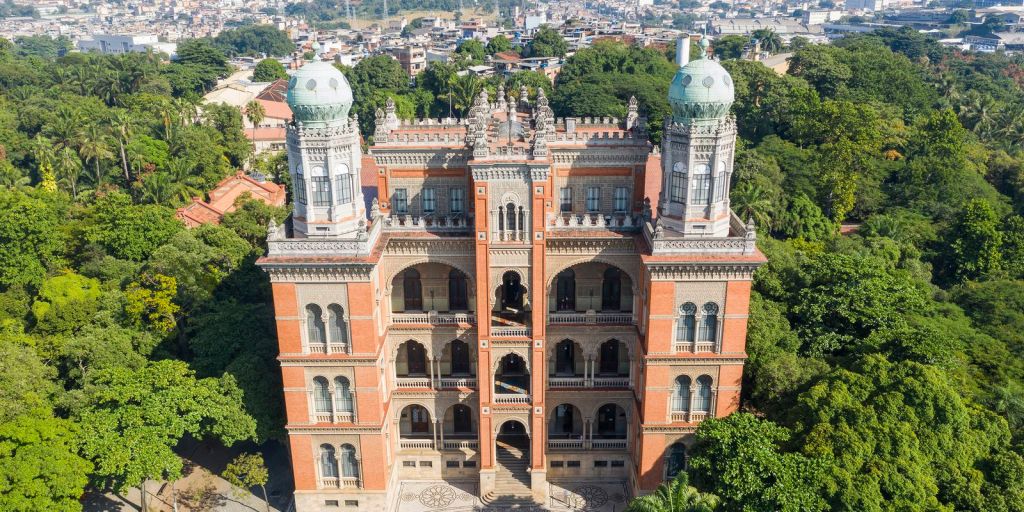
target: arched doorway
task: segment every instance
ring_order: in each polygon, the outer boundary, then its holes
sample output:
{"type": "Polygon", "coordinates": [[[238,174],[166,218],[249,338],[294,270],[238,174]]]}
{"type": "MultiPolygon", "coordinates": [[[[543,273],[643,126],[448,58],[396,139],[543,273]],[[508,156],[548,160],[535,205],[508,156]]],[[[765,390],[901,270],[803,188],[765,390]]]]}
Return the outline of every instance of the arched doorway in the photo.
{"type": "Polygon", "coordinates": [[[502,310],[510,310],[517,312],[523,310],[523,289],[520,277],[518,273],[511,271],[503,273],[502,282],[502,287],[501,304],[502,310]]]}
{"type": "Polygon", "coordinates": [[[500,426],[496,439],[495,455],[497,464],[497,470],[495,484],[495,492],[500,495],[530,495],[530,475],[528,470],[530,462],[530,439],[525,425],[517,420],[507,420],[500,426]]]}

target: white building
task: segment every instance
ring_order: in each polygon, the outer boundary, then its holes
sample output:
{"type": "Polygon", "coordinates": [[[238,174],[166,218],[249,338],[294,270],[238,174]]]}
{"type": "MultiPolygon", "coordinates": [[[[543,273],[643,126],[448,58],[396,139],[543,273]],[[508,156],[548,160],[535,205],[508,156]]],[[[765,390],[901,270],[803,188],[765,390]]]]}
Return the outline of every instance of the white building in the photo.
{"type": "Polygon", "coordinates": [[[79,40],[77,44],[77,49],[82,52],[97,51],[101,53],[114,55],[135,52],[145,52],[150,49],[157,51],[167,51],[168,45],[160,43],[156,35],[118,35],[96,34],[92,38],[79,40]]]}

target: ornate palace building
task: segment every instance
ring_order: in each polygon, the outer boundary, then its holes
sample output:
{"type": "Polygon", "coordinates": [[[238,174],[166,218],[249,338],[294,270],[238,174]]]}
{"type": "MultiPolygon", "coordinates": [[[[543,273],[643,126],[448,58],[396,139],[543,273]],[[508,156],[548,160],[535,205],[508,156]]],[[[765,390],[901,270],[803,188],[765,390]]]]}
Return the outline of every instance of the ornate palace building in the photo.
{"type": "MultiPolygon", "coordinates": [[[[626,119],[555,118],[542,91],[530,102],[527,92],[480,94],[466,119],[400,121],[392,103],[377,113],[371,155],[377,183],[366,183],[357,120],[350,114],[353,98],[345,77],[328,63],[308,63],[291,78],[287,97],[295,118],[287,127],[288,160],[294,187],[294,212],[284,226],[270,226],[268,255],[259,262],[272,278],[297,510],[394,510],[400,506],[399,489],[409,482],[458,483],[465,491],[459,499],[549,504],[556,485],[617,482],[628,496],[646,493],[685,466],[695,427],[705,418],[725,416],[738,409],[752,272],[765,260],[755,247],[755,229],[731,212],[728,198],[737,127],[728,112],[735,92],[727,71],[706,57],[681,66],[670,87],[671,118],[666,120],[660,151],[649,142],[635,99],[629,102],[626,119]],[[366,201],[363,191],[375,186],[380,200],[366,201]]],[[[451,509],[454,496],[443,490],[422,505],[451,509]]]]}

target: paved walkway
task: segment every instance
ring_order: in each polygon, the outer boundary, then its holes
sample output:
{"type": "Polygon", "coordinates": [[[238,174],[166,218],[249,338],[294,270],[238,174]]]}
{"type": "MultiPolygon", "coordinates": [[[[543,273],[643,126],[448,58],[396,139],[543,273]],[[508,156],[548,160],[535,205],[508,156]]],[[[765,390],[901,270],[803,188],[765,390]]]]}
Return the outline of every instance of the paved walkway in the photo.
{"type": "Polygon", "coordinates": [[[549,483],[551,490],[549,501],[545,506],[532,504],[493,506],[489,507],[481,503],[477,497],[476,484],[472,483],[461,484],[440,481],[436,482],[402,482],[397,502],[392,504],[391,512],[432,512],[436,511],[455,512],[558,512],[577,511],[600,512],[621,512],[627,504],[625,486],[621,483],[588,483],[584,484],[564,483],[549,483]]]}

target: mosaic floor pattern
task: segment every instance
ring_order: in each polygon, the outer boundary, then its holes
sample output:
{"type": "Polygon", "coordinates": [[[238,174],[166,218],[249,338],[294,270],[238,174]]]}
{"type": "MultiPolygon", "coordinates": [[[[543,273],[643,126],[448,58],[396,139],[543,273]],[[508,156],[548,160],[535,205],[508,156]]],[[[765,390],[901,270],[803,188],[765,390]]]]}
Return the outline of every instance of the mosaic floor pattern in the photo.
{"type": "Polygon", "coordinates": [[[528,504],[516,505],[484,505],[477,496],[476,483],[433,482],[402,482],[398,498],[392,507],[392,512],[568,512],[620,512],[626,507],[627,495],[624,483],[591,483],[551,482],[549,502],[545,506],[528,504]]]}

